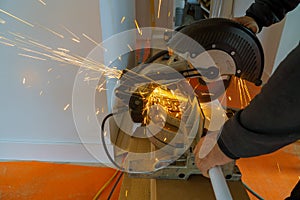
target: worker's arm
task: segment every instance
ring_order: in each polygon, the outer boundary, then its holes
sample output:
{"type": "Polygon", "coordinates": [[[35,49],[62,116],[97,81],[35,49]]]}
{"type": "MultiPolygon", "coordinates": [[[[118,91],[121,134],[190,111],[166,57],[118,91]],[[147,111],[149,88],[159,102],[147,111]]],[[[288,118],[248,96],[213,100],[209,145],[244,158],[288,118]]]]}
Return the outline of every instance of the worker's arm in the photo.
{"type": "Polygon", "coordinates": [[[242,24],[250,29],[255,33],[257,33],[261,31],[262,27],[267,27],[282,20],[288,12],[292,10],[297,7],[297,6],[300,2],[300,0],[256,0],[248,9],[246,12],[246,16],[233,18],[232,20],[233,20],[242,24]]]}
{"type": "Polygon", "coordinates": [[[221,150],[229,157],[233,159],[236,159],[240,157],[250,157],[269,153],[278,149],[299,139],[300,139],[300,61],[299,57],[300,53],[300,45],[298,45],[286,58],[279,66],[267,83],[262,89],[261,93],[257,95],[245,109],[237,113],[234,117],[230,119],[224,124],[218,143],[221,150]]]}
{"type": "Polygon", "coordinates": [[[254,19],[258,25],[259,31],[263,28],[261,27],[267,27],[282,20],[288,12],[292,10],[297,7],[297,6],[300,2],[300,0],[256,0],[248,9],[246,12],[246,16],[248,16],[254,19]]]}

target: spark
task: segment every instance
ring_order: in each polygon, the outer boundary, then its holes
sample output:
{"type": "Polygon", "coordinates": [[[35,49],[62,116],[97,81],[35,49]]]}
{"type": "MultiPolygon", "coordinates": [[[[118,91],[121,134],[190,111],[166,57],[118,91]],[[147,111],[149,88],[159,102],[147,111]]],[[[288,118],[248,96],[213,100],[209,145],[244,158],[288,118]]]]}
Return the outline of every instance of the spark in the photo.
{"type": "Polygon", "coordinates": [[[79,43],[80,43],[80,40],[75,39],[77,38],[72,38],[72,41],[79,43]]]}
{"type": "Polygon", "coordinates": [[[235,81],[236,79],[239,93],[240,102],[242,109],[244,106],[243,101],[241,88],[240,81],[240,80],[236,78],[235,81]]]}
{"type": "Polygon", "coordinates": [[[99,115],[100,111],[99,108],[97,108],[96,115],[99,115]]]}
{"type": "Polygon", "coordinates": [[[228,96],[229,101],[233,101],[232,100],[231,96],[228,96]]]}
{"type": "Polygon", "coordinates": [[[246,95],[248,98],[248,104],[251,100],[251,96],[248,88],[246,84],[246,81],[245,80],[241,80],[243,81],[243,87],[245,91],[246,95]]]}
{"type": "Polygon", "coordinates": [[[46,3],[44,1],[40,0],[38,1],[45,6],[46,6],[46,3]]]}
{"type": "Polygon", "coordinates": [[[82,33],[83,36],[93,43],[97,45],[99,45],[99,43],[98,43],[90,37],[84,33],[82,33]]]}
{"type": "Polygon", "coordinates": [[[104,136],[108,135],[107,134],[106,130],[104,133],[104,136]]]}
{"type": "Polygon", "coordinates": [[[120,55],[118,58],[121,62],[122,60],[121,56],[120,55]]]}
{"type": "Polygon", "coordinates": [[[1,9],[0,8],[0,12],[1,12],[15,19],[16,20],[17,20],[29,26],[34,27],[34,25],[22,19],[21,19],[10,13],[1,9]]]}
{"type": "Polygon", "coordinates": [[[38,51],[33,50],[25,48],[19,48],[22,49],[24,51],[33,53],[44,56],[49,56],[46,54],[42,53],[38,51]]]}
{"type": "Polygon", "coordinates": [[[43,93],[43,90],[41,90],[39,94],[41,97],[43,93]]]}
{"type": "Polygon", "coordinates": [[[32,59],[41,60],[45,61],[46,59],[34,56],[33,56],[26,54],[19,53],[18,55],[25,57],[32,58],[32,59]]]}
{"type": "Polygon", "coordinates": [[[139,34],[142,35],[142,32],[139,27],[137,20],[134,20],[135,24],[139,34]]]}
{"type": "Polygon", "coordinates": [[[167,140],[166,136],[163,141],[166,142],[167,140]]]}
{"type": "Polygon", "coordinates": [[[162,0],[159,0],[158,11],[157,17],[159,20],[160,16],[161,6],[162,0]]]}
{"type": "Polygon", "coordinates": [[[125,21],[126,17],[124,15],[121,20],[121,24],[125,21]]]}
{"type": "Polygon", "coordinates": [[[12,47],[16,45],[12,44],[6,42],[0,41],[0,43],[7,46],[11,46],[12,47]]]}
{"type": "Polygon", "coordinates": [[[25,85],[26,83],[26,78],[24,77],[22,81],[22,84],[25,85]]]}
{"type": "Polygon", "coordinates": [[[39,26],[48,31],[56,36],[57,36],[63,39],[64,37],[62,34],[58,33],[55,31],[47,27],[45,27],[41,25],[39,25],[39,26]]]}
{"type": "Polygon", "coordinates": [[[22,39],[24,39],[26,38],[16,33],[14,33],[9,31],[7,32],[13,35],[22,39]]]}
{"type": "Polygon", "coordinates": [[[78,40],[80,40],[80,39],[77,35],[67,28],[65,26],[61,25],[63,28],[75,38],[78,40]]]}
{"type": "Polygon", "coordinates": [[[128,195],[128,190],[126,190],[125,193],[125,197],[129,196],[128,195]]]}
{"type": "Polygon", "coordinates": [[[38,46],[46,49],[51,50],[52,48],[44,45],[40,43],[30,40],[28,40],[29,42],[34,44],[38,46]]]}
{"type": "Polygon", "coordinates": [[[66,52],[70,52],[70,50],[63,48],[56,48],[60,51],[66,52]]]}
{"type": "Polygon", "coordinates": [[[281,170],[278,162],[277,161],[277,167],[280,174],[281,172],[281,170]]]}
{"type": "Polygon", "coordinates": [[[68,104],[64,107],[64,111],[65,111],[69,108],[70,104],[68,104]]]}
{"type": "Polygon", "coordinates": [[[171,12],[169,10],[168,15],[169,18],[171,16],[171,12]]]}
{"type": "Polygon", "coordinates": [[[132,47],[128,44],[127,45],[131,52],[132,51],[133,51],[132,47]]]}
{"type": "Polygon", "coordinates": [[[6,21],[0,18],[0,22],[1,24],[5,24],[6,22],[6,21]]]}

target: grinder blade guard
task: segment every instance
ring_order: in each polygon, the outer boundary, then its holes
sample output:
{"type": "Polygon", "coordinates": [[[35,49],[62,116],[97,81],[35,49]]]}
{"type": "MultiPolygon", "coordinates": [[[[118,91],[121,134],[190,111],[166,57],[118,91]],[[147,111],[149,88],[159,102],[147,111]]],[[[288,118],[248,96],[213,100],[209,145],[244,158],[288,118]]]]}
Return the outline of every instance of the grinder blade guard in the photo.
{"type": "MultiPolygon", "coordinates": [[[[261,78],[264,67],[264,58],[263,49],[259,40],[251,30],[240,24],[231,20],[222,18],[209,18],[211,19],[202,20],[180,28],[179,32],[184,34],[192,38],[200,44],[214,59],[217,65],[216,67],[221,71],[221,74],[234,70],[234,75],[258,85],[262,84],[261,78]]],[[[189,53],[192,58],[196,57],[203,53],[203,49],[198,49],[191,46],[175,34],[173,35],[168,43],[168,47],[175,49],[179,52],[184,53],[189,53]]],[[[196,64],[195,68],[197,68],[196,64]]]]}

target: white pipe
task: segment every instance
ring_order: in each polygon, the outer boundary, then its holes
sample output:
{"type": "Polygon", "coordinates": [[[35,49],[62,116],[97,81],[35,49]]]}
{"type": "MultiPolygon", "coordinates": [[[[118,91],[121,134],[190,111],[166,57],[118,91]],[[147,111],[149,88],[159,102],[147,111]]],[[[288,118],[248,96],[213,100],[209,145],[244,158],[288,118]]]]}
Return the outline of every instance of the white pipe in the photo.
{"type": "Polygon", "coordinates": [[[220,166],[216,166],[218,167],[214,167],[209,170],[209,174],[213,189],[217,200],[232,200],[232,197],[230,192],[223,174],[222,170],[220,166]]]}

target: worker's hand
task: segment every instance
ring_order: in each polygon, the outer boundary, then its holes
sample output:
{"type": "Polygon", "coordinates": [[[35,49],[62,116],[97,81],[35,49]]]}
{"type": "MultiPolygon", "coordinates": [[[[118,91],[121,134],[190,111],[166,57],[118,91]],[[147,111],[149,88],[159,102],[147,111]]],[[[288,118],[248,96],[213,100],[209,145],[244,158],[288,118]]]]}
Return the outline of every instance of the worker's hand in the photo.
{"type": "Polygon", "coordinates": [[[247,16],[243,16],[243,17],[232,18],[231,20],[232,20],[239,23],[243,25],[251,30],[253,31],[251,32],[258,33],[259,29],[259,28],[255,20],[251,17],[247,16]]]}
{"type": "Polygon", "coordinates": [[[201,139],[194,150],[195,159],[195,163],[196,165],[205,177],[209,177],[208,172],[208,170],[216,166],[218,166],[226,164],[234,160],[228,157],[222,152],[217,143],[218,133],[218,132],[215,133],[211,133],[202,138],[201,139]]]}

